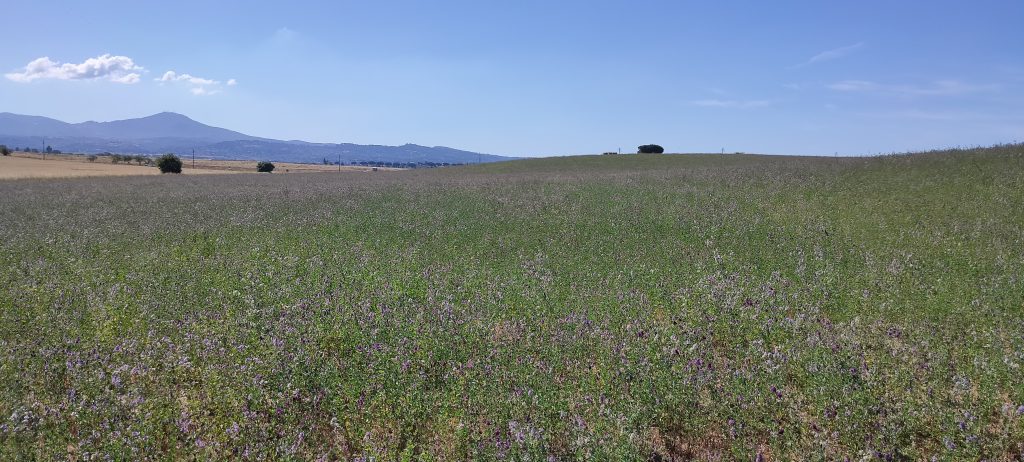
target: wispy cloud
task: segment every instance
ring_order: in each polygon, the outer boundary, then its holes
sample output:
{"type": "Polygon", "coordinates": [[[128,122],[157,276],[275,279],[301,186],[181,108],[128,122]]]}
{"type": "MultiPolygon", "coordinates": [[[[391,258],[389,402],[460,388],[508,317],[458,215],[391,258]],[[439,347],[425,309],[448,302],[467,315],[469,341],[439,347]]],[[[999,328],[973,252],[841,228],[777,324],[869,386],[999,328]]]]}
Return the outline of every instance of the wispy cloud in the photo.
{"type": "Polygon", "coordinates": [[[770,106],[773,102],[766,100],[732,100],[710,99],[692,101],[691,104],[696,106],[705,107],[732,108],[738,108],[742,109],[755,108],[770,106]]]}
{"type": "MultiPolygon", "coordinates": [[[[179,74],[174,71],[167,71],[159,78],[154,80],[162,84],[167,83],[183,83],[189,85],[191,94],[199,96],[216,94],[222,92],[222,83],[216,80],[203,78],[186,73],[179,74]]],[[[235,86],[238,82],[234,79],[229,79],[226,84],[228,86],[235,86]]]]}
{"type": "Polygon", "coordinates": [[[998,91],[1000,86],[991,84],[973,84],[955,80],[939,80],[923,85],[901,84],[884,84],[871,81],[859,80],[846,80],[827,85],[826,87],[833,90],[843,92],[874,93],[886,94],[909,97],[916,96],[955,96],[983,92],[991,92],[998,91]]]}
{"type": "Polygon", "coordinates": [[[834,49],[822,52],[810,58],[806,64],[811,64],[838,59],[851,54],[861,49],[866,45],[863,41],[855,44],[834,49]]]}
{"type": "Polygon", "coordinates": [[[994,122],[1017,121],[1024,119],[1024,117],[1002,114],[971,112],[963,111],[937,110],[907,109],[887,112],[863,113],[861,115],[870,117],[890,119],[920,120],[933,121],[966,122],[974,121],[983,122],[994,122]]]}
{"type": "Polygon", "coordinates": [[[274,41],[278,41],[285,42],[294,40],[298,36],[297,32],[287,27],[281,27],[275,31],[271,38],[274,41]]]}
{"type": "Polygon", "coordinates": [[[873,82],[860,80],[846,80],[827,85],[827,88],[838,91],[851,92],[859,92],[874,91],[880,88],[879,84],[873,82]]]}
{"type": "Polygon", "coordinates": [[[124,56],[113,56],[109,54],[104,54],[94,58],[90,58],[79,64],[54,61],[47,57],[42,57],[30,62],[19,72],[5,73],[6,78],[13,81],[25,83],[43,79],[70,80],[106,80],[117,83],[128,84],[134,84],[140,81],[140,72],[145,71],[142,67],[135,64],[131,58],[124,56]]]}

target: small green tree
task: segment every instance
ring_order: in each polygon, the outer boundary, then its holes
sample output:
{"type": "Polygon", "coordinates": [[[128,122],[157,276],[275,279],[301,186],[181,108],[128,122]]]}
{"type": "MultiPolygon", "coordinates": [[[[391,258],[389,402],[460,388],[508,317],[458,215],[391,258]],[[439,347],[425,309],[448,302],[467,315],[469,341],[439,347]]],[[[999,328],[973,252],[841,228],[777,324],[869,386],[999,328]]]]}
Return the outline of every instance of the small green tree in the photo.
{"type": "Polygon", "coordinates": [[[11,150],[5,145],[0,145],[0,153],[4,156],[8,156],[11,154],[11,150]]]}
{"type": "Polygon", "coordinates": [[[181,173],[183,164],[181,160],[175,155],[170,152],[159,157],[156,162],[157,166],[162,173],[181,173]]]}
{"type": "Polygon", "coordinates": [[[264,161],[260,161],[257,165],[257,171],[263,173],[270,173],[276,168],[273,163],[264,161]]]}

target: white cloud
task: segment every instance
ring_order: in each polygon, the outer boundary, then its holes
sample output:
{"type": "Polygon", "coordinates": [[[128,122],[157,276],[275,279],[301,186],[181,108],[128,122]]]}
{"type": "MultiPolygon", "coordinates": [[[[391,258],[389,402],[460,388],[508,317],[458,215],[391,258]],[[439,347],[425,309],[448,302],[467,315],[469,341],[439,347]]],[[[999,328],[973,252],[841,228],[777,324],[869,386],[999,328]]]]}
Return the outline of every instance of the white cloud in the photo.
{"type": "Polygon", "coordinates": [[[52,60],[48,57],[42,57],[32,61],[25,66],[21,72],[15,72],[4,74],[7,79],[17,82],[29,82],[41,79],[72,80],[107,80],[113,82],[125,84],[133,84],[139,82],[141,74],[145,69],[135,64],[131,58],[124,56],[113,56],[108,53],[94,58],[90,58],[79,64],[69,63],[62,63],[52,60]]]}
{"type": "MultiPolygon", "coordinates": [[[[200,96],[205,95],[213,95],[221,92],[222,83],[216,80],[203,78],[186,73],[179,74],[174,71],[167,71],[159,78],[154,80],[161,83],[174,83],[178,82],[186,84],[190,86],[190,92],[194,95],[200,96]]],[[[235,86],[238,82],[234,79],[229,79],[226,84],[228,86],[235,86]]]]}
{"type": "Polygon", "coordinates": [[[222,91],[218,89],[209,89],[205,87],[194,87],[189,91],[194,95],[200,96],[203,95],[211,95],[216,94],[222,91]]]}
{"type": "Polygon", "coordinates": [[[955,96],[981,92],[991,92],[1000,90],[998,85],[985,84],[981,85],[967,83],[956,80],[938,80],[925,85],[913,85],[903,84],[893,85],[861,80],[846,80],[827,85],[827,88],[837,91],[845,92],[878,93],[909,97],[914,96],[955,96]]]}
{"type": "Polygon", "coordinates": [[[810,58],[804,65],[808,65],[831,60],[842,58],[864,47],[865,43],[863,41],[855,44],[834,49],[822,52],[810,58]]]}
{"type": "Polygon", "coordinates": [[[180,74],[180,75],[173,71],[166,71],[162,77],[156,80],[160,82],[166,82],[183,81],[191,84],[200,86],[207,85],[215,85],[220,83],[217,81],[193,76],[189,74],[180,74]]]}
{"type": "Polygon", "coordinates": [[[706,99],[691,102],[694,106],[708,107],[731,108],[739,108],[743,109],[750,108],[754,108],[770,106],[773,102],[765,100],[745,100],[747,101],[733,100],[706,99]]]}

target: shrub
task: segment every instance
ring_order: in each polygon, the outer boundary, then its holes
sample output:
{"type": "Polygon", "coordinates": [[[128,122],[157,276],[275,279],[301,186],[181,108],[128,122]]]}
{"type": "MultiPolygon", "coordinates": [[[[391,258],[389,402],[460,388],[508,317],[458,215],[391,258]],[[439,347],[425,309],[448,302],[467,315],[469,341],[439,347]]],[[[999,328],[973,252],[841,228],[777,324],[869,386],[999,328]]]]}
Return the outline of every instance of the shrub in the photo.
{"type": "Polygon", "coordinates": [[[257,164],[257,171],[263,173],[271,173],[275,169],[275,165],[270,162],[262,161],[257,164]]]}
{"type": "Polygon", "coordinates": [[[90,162],[93,162],[97,160],[98,156],[94,154],[92,155],[87,156],[87,160],[90,162]]]}
{"type": "Polygon", "coordinates": [[[660,154],[664,152],[664,148],[662,146],[654,144],[650,144],[646,145],[642,145],[638,147],[638,153],[645,154],[660,154]]]}
{"type": "Polygon", "coordinates": [[[0,145],[0,153],[4,156],[8,156],[11,154],[11,150],[5,145],[0,145]]]}
{"type": "Polygon", "coordinates": [[[182,162],[176,155],[169,153],[161,156],[157,159],[156,164],[161,173],[182,173],[182,162]]]}

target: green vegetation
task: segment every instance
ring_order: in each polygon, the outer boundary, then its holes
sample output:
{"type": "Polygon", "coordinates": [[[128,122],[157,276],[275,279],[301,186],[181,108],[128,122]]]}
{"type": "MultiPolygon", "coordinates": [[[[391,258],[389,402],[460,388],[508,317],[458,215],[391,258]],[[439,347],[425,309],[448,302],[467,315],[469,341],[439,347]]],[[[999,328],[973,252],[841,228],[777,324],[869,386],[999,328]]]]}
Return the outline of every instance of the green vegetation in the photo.
{"type": "Polygon", "coordinates": [[[8,156],[11,154],[11,150],[5,145],[0,145],[0,155],[4,156],[8,156]]]}
{"type": "Polygon", "coordinates": [[[274,164],[270,162],[265,161],[261,161],[257,163],[256,172],[267,173],[272,173],[275,168],[274,164]]]}
{"type": "Polygon", "coordinates": [[[0,454],[9,459],[138,460],[282,459],[475,460],[797,460],[1015,460],[1024,449],[1024,149],[1018,146],[867,159],[730,156],[600,156],[546,159],[378,174],[237,175],[0,182],[0,330],[0,454]]]}
{"type": "Polygon", "coordinates": [[[660,154],[664,153],[664,149],[662,146],[654,144],[650,144],[646,145],[642,145],[638,147],[638,153],[643,154],[660,154]]]}
{"type": "Polygon", "coordinates": [[[162,173],[181,173],[183,164],[181,160],[174,154],[168,153],[157,158],[156,165],[161,172],[162,173]]]}

